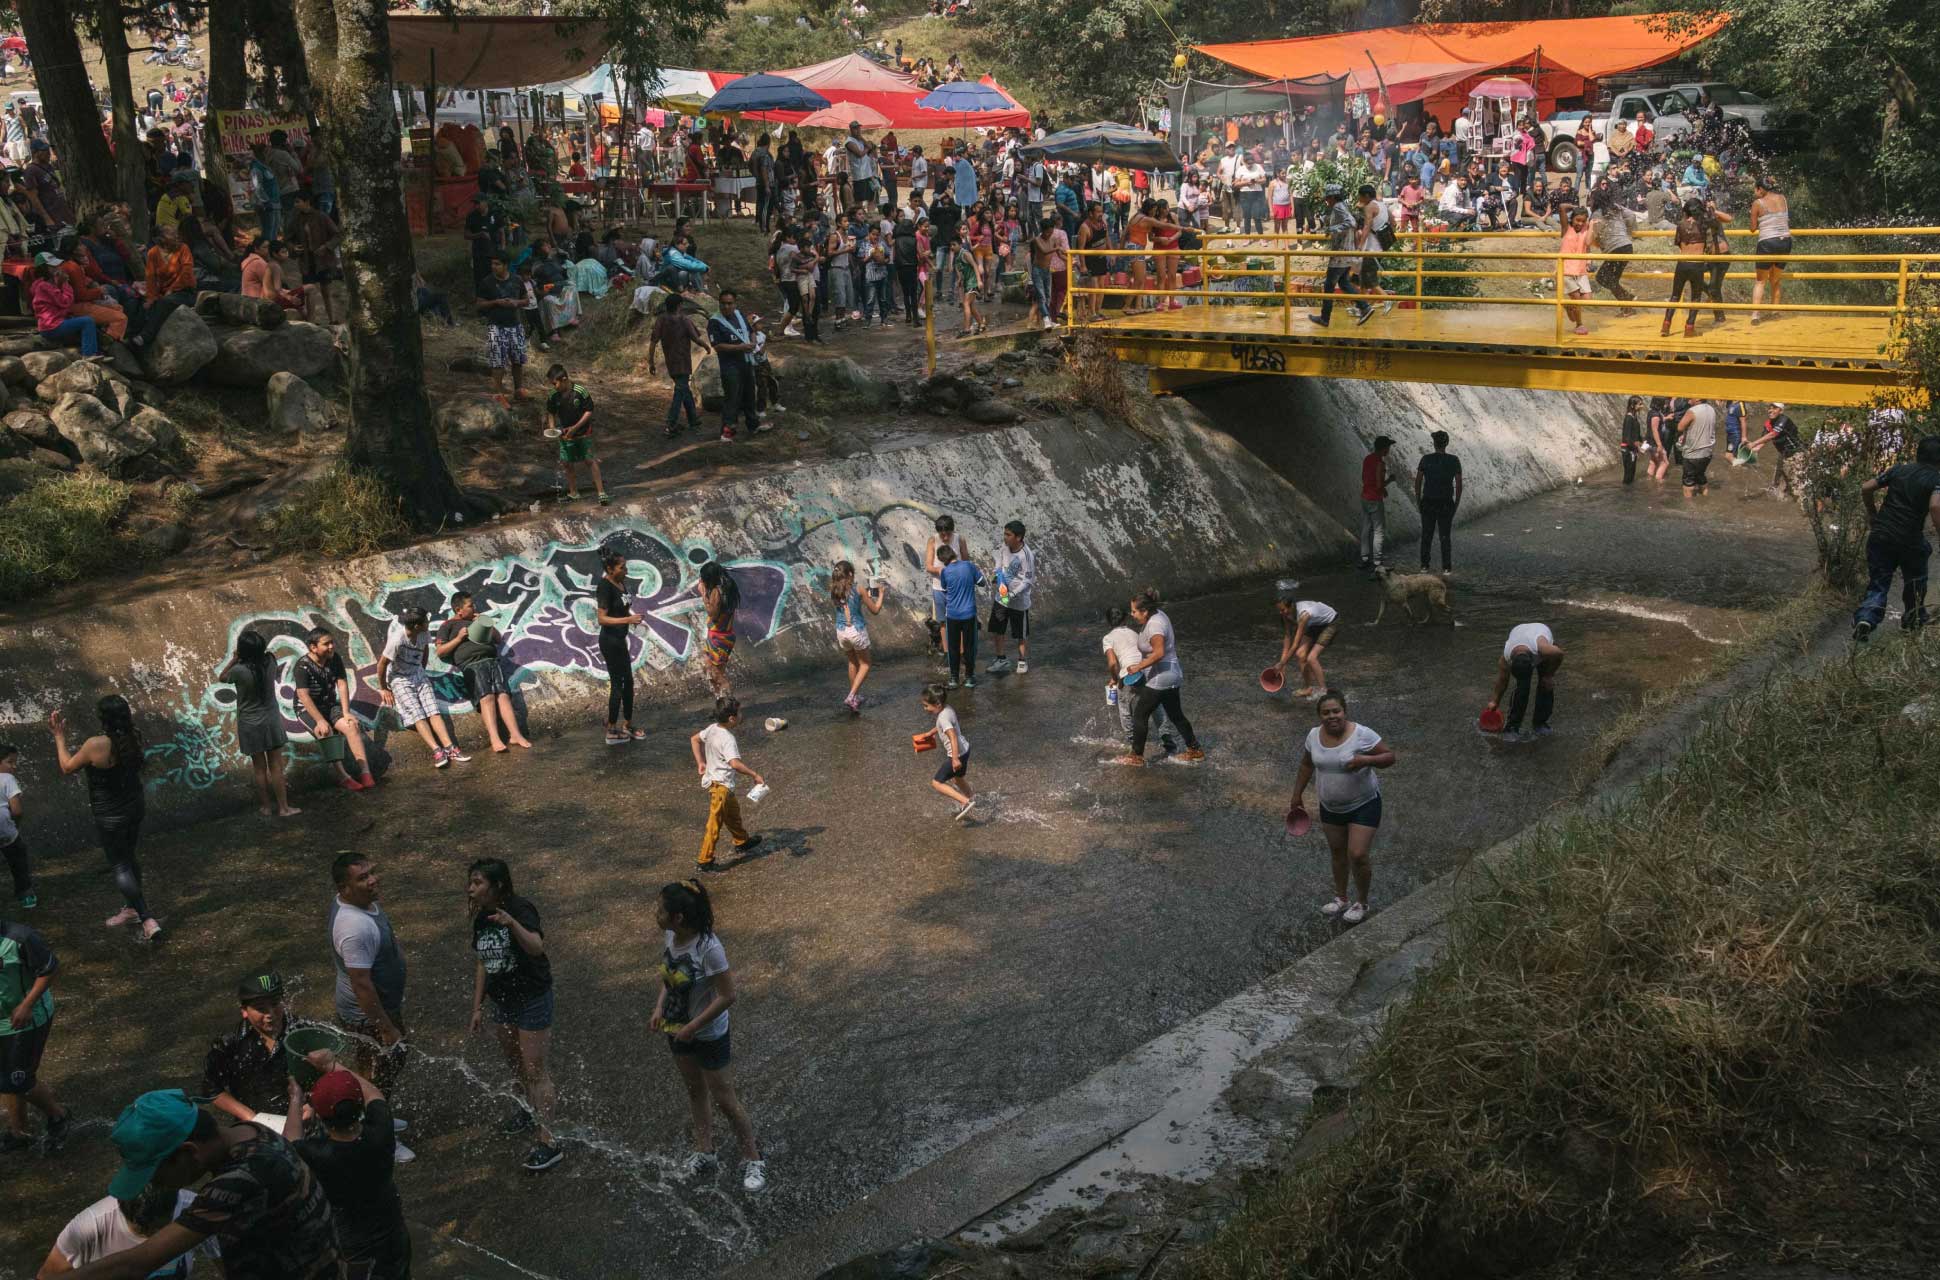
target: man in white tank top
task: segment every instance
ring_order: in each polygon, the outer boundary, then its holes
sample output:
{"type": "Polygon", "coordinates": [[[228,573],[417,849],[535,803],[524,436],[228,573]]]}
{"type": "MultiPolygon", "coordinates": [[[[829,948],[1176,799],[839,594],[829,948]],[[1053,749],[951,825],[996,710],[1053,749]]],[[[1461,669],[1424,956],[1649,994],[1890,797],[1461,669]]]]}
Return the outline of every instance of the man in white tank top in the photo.
{"type": "Polygon", "coordinates": [[[1529,705],[1532,676],[1536,685],[1533,725],[1535,735],[1547,735],[1554,701],[1554,678],[1563,661],[1564,651],[1555,643],[1550,628],[1542,623],[1523,623],[1512,628],[1499,659],[1497,676],[1488,709],[1497,710],[1511,678],[1517,687],[1504,726],[1504,733],[1521,735],[1523,719],[1529,705]]]}

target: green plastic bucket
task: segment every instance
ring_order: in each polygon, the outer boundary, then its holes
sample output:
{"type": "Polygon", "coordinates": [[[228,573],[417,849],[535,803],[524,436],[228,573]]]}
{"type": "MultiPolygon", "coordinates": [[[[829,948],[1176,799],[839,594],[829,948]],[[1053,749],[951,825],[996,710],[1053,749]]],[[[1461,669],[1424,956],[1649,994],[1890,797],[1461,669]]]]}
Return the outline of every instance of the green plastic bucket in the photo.
{"type": "Polygon", "coordinates": [[[335,1029],[324,1027],[304,1027],[290,1032],[284,1038],[283,1047],[288,1060],[290,1073],[306,1091],[315,1085],[321,1074],[307,1059],[307,1054],[326,1048],[341,1057],[347,1046],[347,1038],[335,1029]]]}

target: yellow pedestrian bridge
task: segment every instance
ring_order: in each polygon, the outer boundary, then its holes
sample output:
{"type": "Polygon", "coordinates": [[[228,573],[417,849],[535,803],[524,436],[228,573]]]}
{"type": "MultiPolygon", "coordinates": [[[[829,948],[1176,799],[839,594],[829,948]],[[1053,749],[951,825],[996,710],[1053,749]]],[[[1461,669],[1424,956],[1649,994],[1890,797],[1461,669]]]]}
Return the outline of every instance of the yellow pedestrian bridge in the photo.
{"type": "Polygon", "coordinates": [[[1607,260],[1624,263],[1622,285],[1638,296],[1626,305],[1600,286],[1591,301],[1568,301],[1556,232],[1404,232],[1380,258],[1380,293],[1336,293],[1330,326],[1311,321],[1330,260],[1359,269],[1363,253],[1327,251],[1317,235],[1210,236],[1202,249],[1151,254],[1141,283],[1124,251],[1075,250],[1069,285],[1074,326],[1102,336],[1121,359],[1149,366],[1155,392],[1241,375],[1308,376],[1600,392],[1764,399],[1834,406],[1906,399],[1898,351],[1908,314],[1940,302],[1940,227],[1797,230],[1784,268],[1782,302],[1751,303],[1757,255],[1746,232],[1731,236],[1732,253],[1698,258],[1721,284],[1722,303],[1708,295],[1697,304],[1695,336],[1684,336],[1690,302],[1680,302],[1665,334],[1666,304],[1678,262],[1692,262],[1670,250],[1669,231],[1639,231],[1633,254],[1572,254],[1595,274],[1607,260]],[[1565,306],[1580,306],[1582,335],[1565,306]],[[1355,316],[1360,301],[1373,306],[1365,322],[1355,316]]]}

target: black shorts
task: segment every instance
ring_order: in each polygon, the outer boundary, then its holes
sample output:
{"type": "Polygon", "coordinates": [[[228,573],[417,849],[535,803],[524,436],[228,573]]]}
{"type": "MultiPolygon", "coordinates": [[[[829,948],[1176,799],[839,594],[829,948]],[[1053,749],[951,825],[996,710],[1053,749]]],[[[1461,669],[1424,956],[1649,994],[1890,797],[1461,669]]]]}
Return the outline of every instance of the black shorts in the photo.
{"type": "Polygon", "coordinates": [[[1344,826],[1361,826],[1374,829],[1379,829],[1382,815],[1382,797],[1378,794],[1351,810],[1343,812],[1332,811],[1324,805],[1320,806],[1320,821],[1323,825],[1344,826]]]}
{"type": "Polygon", "coordinates": [[[1682,477],[1681,482],[1684,487],[1700,487],[1707,483],[1706,476],[1712,458],[1708,457],[1692,459],[1686,456],[1682,461],[1682,477]]]}
{"type": "Polygon", "coordinates": [[[1011,638],[1019,640],[1027,639],[1029,634],[1028,609],[1020,609],[994,604],[989,620],[988,629],[991,634],[1001,635],[1007,632],[1011,638]]]}
{"type": "Polygon", "coordinates": [[[463,668],[471,698],[475,704],[483,697],[510,692],[499,660],[495,658],[488,661],[481,661],[469,664],[463,668]]]}
{"type": "Polygon", "coordinates": [[[704,1071],[719,1071],[725,1069],[731,1062],[730,1032],[711,1039],[696,1038],[684,1043],[671,1035],[667,1037],[672,1054],[677,1057],[695,1056],[704,1071]]]}
{"type": "Polygon", "coordinates": [[[33,1090],[37,1082],[37,1073],[52,1025],[52,1015],[41,1027],[0,1037],[0,1095],[21,1095],[33,1090]]]}
{"type": "Polygon", "coordinates": [[[954,780],[959,780],[965,777],[970,763],[969,753],[965,752],[958,759],[954,765],[946,753],[941,759],[934,777],[936,782],[946,784],[954,780]]]}
{"type": "Polygon", "coordinates": [[[1756,251],[1760,259],[1754,262],[1755,270],[1762,270],[1782,268],[1785,264],[1779,259],[1790,254],[1793,248],[1792,239],[1788,236],[1759,240],[1756,245],[1756,251]]]}
{"type": "Polygon", "coordinates": [[[1359,278],[1363,291],[1370,291],[1379,287],[1380,279],[1380,260],[1376,257],[1369,257],[1364,259],[1359,278]]]}

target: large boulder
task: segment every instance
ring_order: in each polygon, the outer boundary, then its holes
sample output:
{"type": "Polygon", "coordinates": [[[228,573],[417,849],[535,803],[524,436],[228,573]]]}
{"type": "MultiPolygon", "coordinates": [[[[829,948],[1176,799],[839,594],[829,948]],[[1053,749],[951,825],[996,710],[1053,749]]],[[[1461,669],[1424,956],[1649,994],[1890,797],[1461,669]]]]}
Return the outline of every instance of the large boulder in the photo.
{"type": "Polygon", "coordinates": [[[289,318],[283,308],[271,299],[246,297],[240,294],[207,292],[197,296],[196,311],[207,319],[232,325],[262,328],[281,327],[289,318]]]}
{"type": "Polygon", "coordinates": [[[295,321],[274,329],[242,329],[225,333],[218,342],[215,357],[208,365],[204,377],[220,385],[250,388],[264,388],[273,374],[286,371],[303,378],[315,377],[331,369],[336,361],[333,336],[327,328],[295,321]]]}
{"type": "Polygon", "coordinates": [[[833,359],[813,359],[801,356],[777,364],[775,372],[782,381],[792,386],[816,387],[826,393],[821,398],[846,411],[888,408],[901,399],[893,384],[874,377],[853,359],[845,356],[833,359]]]}
{"type": "Polygon", "coordinates": [[[131,428],[109,407],[91,395],[72,393],[53,408],[51,418],[62,437],[74,447],[82,461],[110,473],[118,473],[129,461],[153,449],[156,443],[147,433],[131,428]]]}
{"type": "Polygon", "coordinates": [[[508,438],[516,432],[516,420],[509,410],[492,397],[483,395],[463,395],[446,400],[436,412],[436,422],[440,435],[468,444],[508,438]]]}
{"type": "Polygon", "coordinates": [[[139,407],[127,417],[125,425],[131,430],[145,435],[153,440],[155,448],[165,451],[173,449],[181,440],[180,430],[168,416],[156,409],[148,407],[139,407]]]}
{"type": "Polygon", "coordinates": [[[332,427],[327,401],[301,378],[291,372],[281,371],[271,376],[265,389],[270,426],[274,432],[294,435],[307,443],[332,427]]]}
{"type": "Polygon", "coordinates": [[[66,394],[83,394],[92,396],[108,404],[112,399],[109,376],[98,364],[86,361],[69,365],[43,378],[35,388],[35,396],[45,404],[56,405],[66,394]]]}
{"type": "Polygon", "coordinates": [[[144,374],[152,381],[170,385],[180,384],[195,376],[217,356],[217,346],[215,336],[204,320],[189,307],[178,307],[168,316],[153,339],[148,342],[143,357],[144,374]]]}
{"type": "Polygon", "coordinates": [[[9,432],[16,434],[43,448],[59,450],[64,446],[63,438],[51,419],[43,412],[18,409],[8,413],[0,421],[9,432]]]}
{"type": "Polygon", "coordinates": [[[16,333],[0,335],[0,355],[11,356],[21,356],[27,353],[47,349],[49,344],[37,333],[16,333]]]}
{"type": "Polygon", "coordinates": [[[0,356],[0,382],[14,386],[31,386],[33,379],[24,362],[19,356],[0,356]]]}
{"type": "Polygon", "coordinates": [[[75,471],[77,464],[75,460],[63,452],[36,446],[28,456],[29,460],[49,469],[67,472],[75,471]]]}
{"type": "Polygon", "coordinates": [[[1021,421],[1024,416],[1021,410],[1004,401],[996,399],[983,399],[971,403],[962,411],[965,417],[980,424],[999,425],[1021,421]]]}
{"type": "Polygon", "coordinates": [[[74,357],[66,351],[54,350],[34,350],[19,356],[31,382],[38,382],[65,368],[74,361],[74,357]]]}
{"type": "Polygon", "coordinates": [[[140,408],[142,403],[136,395],[132,383],[120,377],[111,375],[106,378],[106,394],[98,394],[97,398],[101,398],[125,417],[131,416],[140,408]]]}
{"type": "Polygon", "coordinates": [[[146,376],[139,354],[124,342],[105,338],[102,344],[104,353],[108,355],[110,369],[126,379],[140,379],[146,376]]]}

